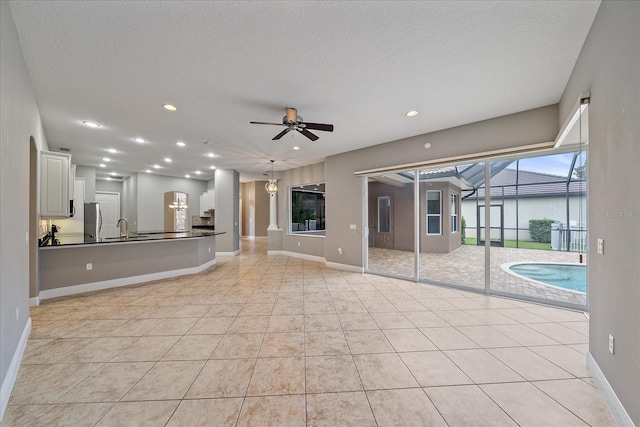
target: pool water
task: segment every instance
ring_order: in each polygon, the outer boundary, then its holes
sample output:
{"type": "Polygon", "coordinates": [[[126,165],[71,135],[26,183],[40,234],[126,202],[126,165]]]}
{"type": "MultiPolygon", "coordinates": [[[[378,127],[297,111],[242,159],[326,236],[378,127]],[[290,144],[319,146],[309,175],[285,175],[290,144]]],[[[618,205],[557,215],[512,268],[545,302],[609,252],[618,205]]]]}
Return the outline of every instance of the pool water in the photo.
{"type": "Polygon", "coordinates": [[[566,289],[586,293],[586,265],[554,264],[544,264],[526,263],[513,265],[509,267],[513,272],[522,276],[541,282],[566,289]]]}

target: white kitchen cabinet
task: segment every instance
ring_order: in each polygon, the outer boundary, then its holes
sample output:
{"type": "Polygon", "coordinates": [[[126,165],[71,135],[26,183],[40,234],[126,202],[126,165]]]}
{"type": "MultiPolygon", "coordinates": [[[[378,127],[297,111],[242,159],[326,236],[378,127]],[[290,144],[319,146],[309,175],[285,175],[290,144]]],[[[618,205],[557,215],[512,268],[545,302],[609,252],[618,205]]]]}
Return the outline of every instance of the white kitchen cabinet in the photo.
{"type": "Polygon", "coordinates": [[[199,199],[200,209],[200,216],[207,217],[211,216],[209,211],[215,209],[215,190],[209,190],[206,192],[201,194],[199,199]]]}
{"type": "Polygon", "coordinates": [[[74,185],[71,179],[71,154],[43,151],[41,153],[41,177],[40,181],[41,185],[41,198],[40,209],[42,218],[65,218],[70,216],[70,196],[73,192],[72,187],[74,185]]]}

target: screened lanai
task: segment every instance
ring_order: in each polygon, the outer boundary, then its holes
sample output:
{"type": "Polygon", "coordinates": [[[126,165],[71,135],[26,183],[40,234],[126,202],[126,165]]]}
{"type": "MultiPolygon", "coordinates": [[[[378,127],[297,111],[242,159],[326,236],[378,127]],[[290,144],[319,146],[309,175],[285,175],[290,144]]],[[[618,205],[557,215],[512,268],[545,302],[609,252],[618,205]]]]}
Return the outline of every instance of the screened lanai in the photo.
{"type": "MultiPolygon", "coordinates": [[[[441,166],[368,177],[369,217],[369,244],[366,269],[371,272],[485,291],[488,282],[492,293],[514,294],[535,300],[549,300],[563,305],[581,307],[587,305],[585,288],[570,289],[549,279],[564,276],[564,272],[554,271],[533,278],[514,272],[515,267],[532,269],[531,265],[545,264],[584,265],[586,248],[586,151],[581,150],[568,152],[441,166]]],[[[586,288],[586,271],[583,279],[586,288]]]]}

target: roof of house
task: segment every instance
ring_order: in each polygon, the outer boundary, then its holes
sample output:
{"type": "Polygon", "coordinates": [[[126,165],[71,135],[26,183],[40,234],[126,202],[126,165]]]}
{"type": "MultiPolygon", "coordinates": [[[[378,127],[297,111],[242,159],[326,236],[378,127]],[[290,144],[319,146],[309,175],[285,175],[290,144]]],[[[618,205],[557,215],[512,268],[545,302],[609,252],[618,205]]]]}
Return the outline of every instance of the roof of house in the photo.
{"type": "MultiPolygon", "coordinates": [[[[536,172],[511,169],[503,169],[491,178],[491,197],[535,197],[565,195],[567,190],[567,186],[566,177],[536,172]]],[[[582,181],[572,180],[569,184],[569,191],[570,195],[575,195],[586,192],[586,182],[582,181]]],[[[484,197],[484,183],[478,190],[478,197],[484,197]]],[[[464,196],[470,197],[473,191],[466,191],[464,196]]]]}

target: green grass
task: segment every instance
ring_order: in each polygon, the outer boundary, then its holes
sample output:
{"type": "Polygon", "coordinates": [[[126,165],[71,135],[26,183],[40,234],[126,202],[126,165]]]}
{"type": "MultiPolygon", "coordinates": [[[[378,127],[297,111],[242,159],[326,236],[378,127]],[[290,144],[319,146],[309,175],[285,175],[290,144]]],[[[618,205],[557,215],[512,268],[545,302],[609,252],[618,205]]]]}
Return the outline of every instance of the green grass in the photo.
{"type": "MultiPolygon", "coordinates": [[[[547,250],[551,250],[551,246],[550,243],[544,243],[528,241],[519,241],[516,247],[516,240],[505,240],[504,247],[509,247],[514,248],[518,247],[521,248],[536,249],[547,250]]],[[[469,245],[477,245],[477,238],[469,238],[467,237],[464,244],[469,245]]]]}

